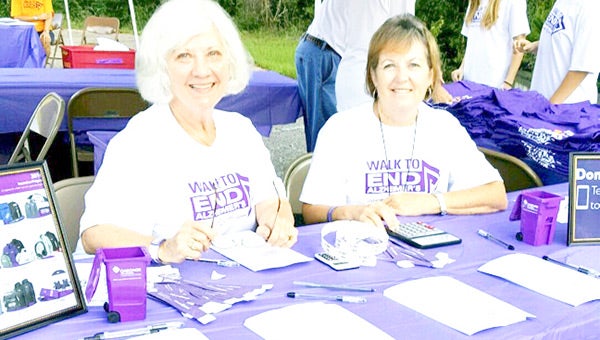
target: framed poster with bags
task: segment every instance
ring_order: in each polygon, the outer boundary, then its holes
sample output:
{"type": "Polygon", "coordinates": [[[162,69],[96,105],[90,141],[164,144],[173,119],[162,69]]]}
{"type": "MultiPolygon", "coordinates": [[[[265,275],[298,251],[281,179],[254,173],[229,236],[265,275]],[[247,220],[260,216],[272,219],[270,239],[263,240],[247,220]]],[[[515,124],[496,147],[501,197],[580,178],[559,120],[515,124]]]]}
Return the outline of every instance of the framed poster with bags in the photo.
{"type": "Polygon", "coordinates": [[[87,311],[85,300],[76,272],[72,256],[66,243],[66,232],[62,226],[59,209],[57,209],[53,187],[46,162],[30,162],[0,167],[0,331],[0,339],[8,338],[87,311]]]}
{"type": "Polygon", "coordinates": [[[600,225],[598,222],[600,218],[600,153],[580,152],[573,152],[570,154],[569,173],[569,208],[568,231],[568,245],[583,244],[600,244],[600,225]]]}

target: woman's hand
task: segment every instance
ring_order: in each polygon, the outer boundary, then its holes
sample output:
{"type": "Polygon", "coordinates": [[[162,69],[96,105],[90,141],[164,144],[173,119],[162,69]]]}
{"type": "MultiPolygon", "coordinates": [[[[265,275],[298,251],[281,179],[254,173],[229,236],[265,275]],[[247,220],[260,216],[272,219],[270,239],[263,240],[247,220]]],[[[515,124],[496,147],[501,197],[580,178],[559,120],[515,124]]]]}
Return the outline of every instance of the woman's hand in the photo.
{"type": "Polygon", "coordinates": [[[335,214],[337,220],[354,220],[368,223],[381,228],[384,228],[384,221],[387,225],[394,226],[399,225],[394,210],[382,201],[378,201],[367,205],[353,205],[341,206],[336,208],[335,214]]]}
{"type": "Polygon", "coordinates": [[[517,39],[513,41],[513,51],[516,53],[536,53],[537,51],[538,45],[538,41],[532,42],[529,41],[525,39],[517,39]]]}
{"type": "Polygon", "coordinates": [[[451,78],[453,82],[459,81],[463,79],[463,72],[462,67],[451,72],[451,78]]]}
{"type": "Polygon", "coordinates": [[[411,193],[397,193],[392,195],[384,200],[384,203],[392,209],[397,215],[406,216],[417,216],[426,214],[439,213],[439,204],[435,196],[429,193],[409,192],[411,193]]]}
{"type": "Polygon", "coordinates": [[[210,227],[210,223],[206,222],[192,221],[186,221],[177,233],[171,238],[166,240],[160,247],[158,254],[161,261],[169,263],[180,263],[188,259],[196,260],[200,258],[202,253],[206,251],[210,248],[211,243],[215,236],[215,232],[210,227]]]}
{"type": "Polygon", "coordinates": [[[298,232],[294,225],[294,220],[291,206],[287,200],[281,200],[259,203],[257,206],[257,218],[258,224],[256,233],[262,237],[270,244],[274,246],[285,247],[290,247],[296,244],[298,232]]]}

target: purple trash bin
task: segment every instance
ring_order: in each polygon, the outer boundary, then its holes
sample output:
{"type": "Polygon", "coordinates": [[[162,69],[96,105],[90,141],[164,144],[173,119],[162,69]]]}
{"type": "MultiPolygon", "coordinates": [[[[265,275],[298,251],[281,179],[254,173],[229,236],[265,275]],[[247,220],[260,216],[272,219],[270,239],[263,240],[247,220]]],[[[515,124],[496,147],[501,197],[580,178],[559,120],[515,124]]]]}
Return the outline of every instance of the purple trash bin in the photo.
{"type": "Polygon", "coordinates": [[[525,243],[537,246],[552,243],[554,238],[557,215],[562,197],[554,194],[543,191],[528,191],[519,195],[511,213],[510,220],[521,220],[520,229],[520,235],[525,243]]]}
{"type": "Polygon", "coordinates": [[[145,319],[146,315],[146,270],[151,258],[144,247],[126,247],[124,248],[102,248],[97,250],[94,260],[93,268],[90,275],[86,289],[86,298],[89,302],[94,295],[100,276],[101,264],[104,263],[106,267],[106,276],[109,302],[105,305],[105,309],[108,313],[108,320],[111,322],[141,320],[145,319]]]}

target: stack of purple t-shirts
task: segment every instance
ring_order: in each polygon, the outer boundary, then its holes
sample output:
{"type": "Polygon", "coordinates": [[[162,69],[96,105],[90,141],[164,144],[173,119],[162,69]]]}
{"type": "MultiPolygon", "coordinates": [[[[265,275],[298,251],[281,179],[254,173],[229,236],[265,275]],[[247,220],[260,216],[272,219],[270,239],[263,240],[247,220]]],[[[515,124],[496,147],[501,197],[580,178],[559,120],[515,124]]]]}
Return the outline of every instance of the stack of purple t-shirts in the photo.
{"type": "Polygon", "coordinates": [[[467,81],[461,81],[444,85],[453,96],[463,98],[457,103],[443,107],[458,118],[478,145],[500,150],[524,160],[530,160],[542,167],[568,177],[569,163],[569,153],[575,151],[600,152],[600,105],[593,105],[588,102],[556,105],[552,104],[536,91],[502,90],[467,81]]]}

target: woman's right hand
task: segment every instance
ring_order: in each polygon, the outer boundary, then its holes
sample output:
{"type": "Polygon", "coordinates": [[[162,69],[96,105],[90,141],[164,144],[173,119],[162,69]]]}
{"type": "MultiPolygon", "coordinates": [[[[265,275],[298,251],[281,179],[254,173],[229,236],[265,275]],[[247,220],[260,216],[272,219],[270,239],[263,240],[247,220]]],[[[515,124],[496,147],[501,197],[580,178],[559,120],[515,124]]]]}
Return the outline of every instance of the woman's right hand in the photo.
{"type": "Polygon", "coordinates": [[[210,222],[186,221],[177,233],[171,238],[166,240],[161,246],[158,254],[161,261],[168,263],[181,263],[187,259],[196,260],[200,258],[202,253],[209,249],[216,234],[210,226],[210,222]]]}
{"type": "Polygon", "coordinates": [[[384,222],[388,225],[395,226],[399,223],[393,208],[387,205],[383,201],[379,201],[366,205],[343,206],[336,208],[343,210],[339,212],[343,216],[348,216],[348,219],[362,221],[379,227],[384,228],[384,222]]]}

